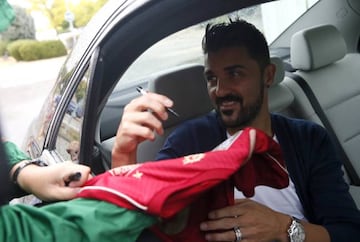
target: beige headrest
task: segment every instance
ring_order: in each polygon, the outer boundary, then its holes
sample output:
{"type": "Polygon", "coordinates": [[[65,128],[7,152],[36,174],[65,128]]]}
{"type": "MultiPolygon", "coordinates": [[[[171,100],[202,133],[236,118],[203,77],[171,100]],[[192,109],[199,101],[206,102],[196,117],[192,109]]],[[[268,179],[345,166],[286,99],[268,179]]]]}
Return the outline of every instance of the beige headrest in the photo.
{"type": "Polygon", "coordinates": [[[272,86],[274,86],[278,84],[284,79],[285,73],[283,61],[278,57],[271,57],[270,59],[271,63],[272,63],[276,66],[276,70],[275,75],[272,86]]]}
{"type": "Polygon", "coordinates": [[[181,116],[177,117],[169,113],[169,119],[163,124],[164,128],[173,126],[185,120],[193,118],[204,114],[212,110],[213,108],[207,92],[206,82],[204,78],[204,67],[199,64],[190,64],[177,67],[164,73],[149,81],[148,90],[154,92],[166,95],[174,101],[173,109],[181,116]]]}
{"type": "Polygon", "coordinates": [[[307,71],[317,69],[335,62],[341,59],[345,56],[347,49],[345,41],[340,32],[336,28],[335,26],[329,25],[323,25],[315,27],[302,30],[296,33],[292,37],[290,50],[291,54],[291,64],[294,68],[307,71]]]}

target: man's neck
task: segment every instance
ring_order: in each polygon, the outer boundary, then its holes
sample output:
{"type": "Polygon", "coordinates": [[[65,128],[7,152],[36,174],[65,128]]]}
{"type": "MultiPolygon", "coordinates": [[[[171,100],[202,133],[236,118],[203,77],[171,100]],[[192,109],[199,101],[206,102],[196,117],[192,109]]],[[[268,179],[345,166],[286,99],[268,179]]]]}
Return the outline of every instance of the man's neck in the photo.
{"type": "Polygon", "coordinates": [[[230,135],[232,135],[241,130],[247,127],[252,127],[261,130],[271,137],[273,136],[273,132],[271,123],[271,119],[270,115],[267,115],[267,116],[263,118],[259,118],[255,120],[250,124],[246,126],[242,127],[230,128],[226,128],[227,133],[230,135]]]}

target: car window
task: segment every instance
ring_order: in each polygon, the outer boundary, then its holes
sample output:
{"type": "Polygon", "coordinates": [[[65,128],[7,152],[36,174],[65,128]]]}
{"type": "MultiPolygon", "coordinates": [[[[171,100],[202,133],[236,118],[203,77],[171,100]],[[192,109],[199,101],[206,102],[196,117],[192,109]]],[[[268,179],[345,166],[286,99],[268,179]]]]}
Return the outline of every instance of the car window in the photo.
{"type": "MultiPolygon", "coordinates": [[[[56,149],[63,159],[64,160],[70,160],[78,163],[78,158],[80,146],[80,142],[82,126],[84,117],[84,112],[86,100],[86,95],[88,87],[90,72],[91,71],[87,70],[84,75],[78,86],[68,105],[63,118],[61,124],[57,138],[56,143],[56,149]]],[[[61,96],[59,93],[55,98],[55,106],[60,101],[61,96]]]]}
{"type": "Polygon", "coordinates": [[[142,54],[130,67],[121,78],[119,84],[115,90],[123,89],[125,85],[138,81],[143,82],[146,77],[154,73],[177,66],[189,63],[203,63],[202,59],[201,40],[207,23],[213,23],[223,21],[229,18],[241,18],[253,24],[263,32],[269,44],[274,40],[303,13],[319,0],[280,0],[278,1],[266,3],[239,10],[190,27],[175,33],[165,38],[158,42],[142,54]]]}
{"type": "MultiPolygon", "coordinates": [[[[132,99],[139,95],[136,91],[135,87],[139,85],[146,88],[149,80],[157,76],[161,73],[168,71],[187,64],[199,64],[203,65],[203,55],[201,47],[201,43],[205,28],[207,24],[227,20],[229,17],[234,18],[241,18],[253,24],[263,32],[269,44],[274,40],[299,17],[308,9],[314,5],[318,0],[278,0],[280,1],[271,2],[246,8],[194,25],[172,34],[164,38],[153,45],[145,51],[134,61],[120,78],[115,88],[110,96],[102,114],[100,131],[102,140],[110,138],[114,136],[121,118],[124,106],[132,99]],[[287,11],[282,10],[287,8],[287,11]]],[[[282,55],[287,57],[288,51],[287,49],[282,55]]],[[[278,55],[279,51],[270,50],[278,55]]]]}

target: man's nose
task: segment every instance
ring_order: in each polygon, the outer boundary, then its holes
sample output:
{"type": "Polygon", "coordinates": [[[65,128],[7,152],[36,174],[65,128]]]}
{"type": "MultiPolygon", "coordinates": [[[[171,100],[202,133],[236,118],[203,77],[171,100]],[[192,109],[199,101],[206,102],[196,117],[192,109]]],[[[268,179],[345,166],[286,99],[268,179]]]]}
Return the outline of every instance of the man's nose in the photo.
{"type": "Polygon", "coordinates": [[[227,82],[219,79],[217,82],[217,84],[215,92],[217,96],[224,96],[228,91],[229,90],[229,86],[227,82]]]}

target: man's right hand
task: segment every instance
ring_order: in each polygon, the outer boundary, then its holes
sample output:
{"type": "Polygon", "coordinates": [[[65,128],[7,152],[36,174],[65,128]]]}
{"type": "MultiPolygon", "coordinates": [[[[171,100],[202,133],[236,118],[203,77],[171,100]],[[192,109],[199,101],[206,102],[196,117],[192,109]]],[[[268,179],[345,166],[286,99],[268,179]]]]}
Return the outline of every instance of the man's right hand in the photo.
{"type": "Polygon", "coordinates": [[[164,131],[161,123],[168,118],[167,107],[172,107],[173,103],[170,99],[162,95],[148,92],[149,93],[134,99],[130,103],[125,106],[121,121],[117,131],[115,142],[112,152],[112,168],[124,165],[132,164],[136,163],[136,152],[138,144],[145,140],[155,140],[155,132],[160,135],[162,135],[164,131]]]}

